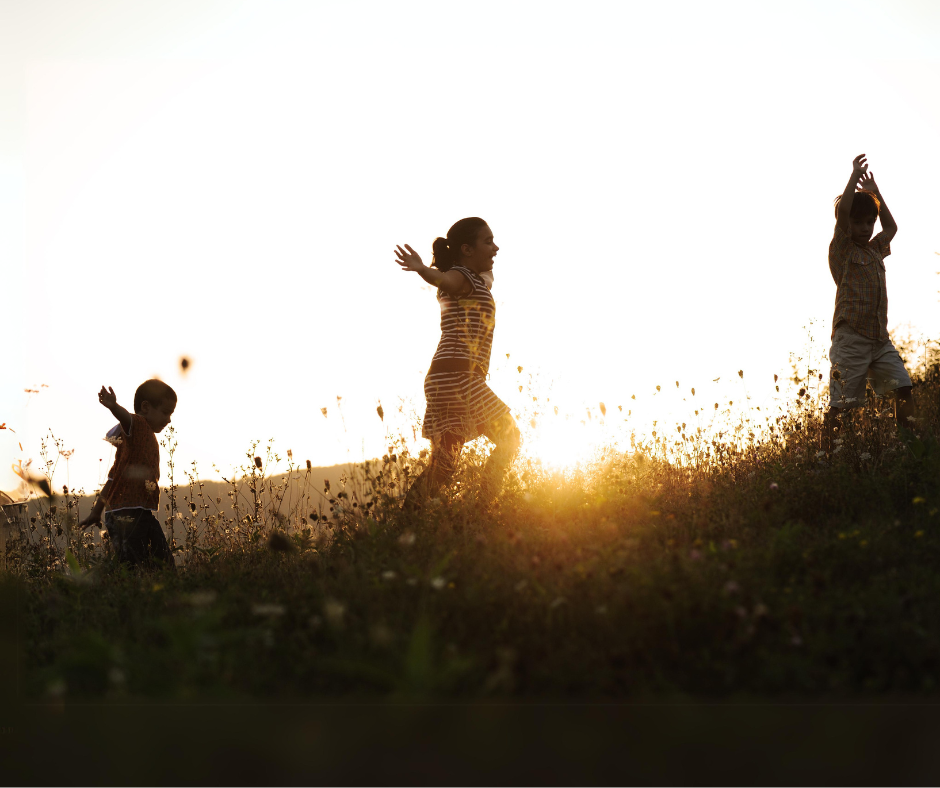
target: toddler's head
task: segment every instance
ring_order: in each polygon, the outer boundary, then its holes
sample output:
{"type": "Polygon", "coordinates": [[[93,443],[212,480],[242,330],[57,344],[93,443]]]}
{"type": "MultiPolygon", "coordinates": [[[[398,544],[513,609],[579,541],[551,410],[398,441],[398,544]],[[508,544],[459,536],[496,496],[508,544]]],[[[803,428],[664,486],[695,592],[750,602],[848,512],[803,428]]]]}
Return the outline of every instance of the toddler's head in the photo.
{"type": "Polygon", "coordinates": [[[134,412],[144,418],[155,433],[159,433],[169,424],[177,403],[177,396],[175,392],[168,384],[156,379],[152,379],[141,384],[135,392],[134,403],[134,412]]]}
{"type": "MultiPolygon", "coordinates": [[[[855,193],[850,211],[849,226],[849,236],[858,243],[867,243],[871,238],[875,224],[880,212],[880,202],[873,192],[866,190],[860,190],[855,193]]],[[[835,201],[835,215],[838,220],[838,208],[842,196],[838,196],[835,201]]]]}

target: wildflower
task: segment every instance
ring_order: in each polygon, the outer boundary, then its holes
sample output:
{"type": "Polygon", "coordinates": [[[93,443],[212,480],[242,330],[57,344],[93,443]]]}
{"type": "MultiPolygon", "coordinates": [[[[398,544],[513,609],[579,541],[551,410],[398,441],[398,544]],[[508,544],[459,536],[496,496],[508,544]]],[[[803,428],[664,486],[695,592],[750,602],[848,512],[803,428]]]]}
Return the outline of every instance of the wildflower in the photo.
{"type": "Polygon", "coordinates": [[[702,552],[694,548],[690,551],[689,556],[690,560],[697,561],[702,560],[702,552]]]}
{"type": "Polygon", "coordinates": [[[915,538],[919,538],[923,536],[924,532],[921,530],[919,530],[915,532],[914,536],[915,538]]]}
{"type": "Polygon", "coordinates": [[[816,458],[821,458],[825,457],[826,452],[822,450],[816,452],[816,458]]]}
{"type": "Polygon", "coordinates": [[[329,623],[335,627],[342,627],[344,618],[347,609],[346,605],[334,599],[327,599],[324,604],[324,613],[329,623]]]}
{"type": "Polygon", "coordinates": [[[414,544],[416,538],[413,532],[408,531],[404,533],[399,537],[398,541],[401,545],[406,546],[410,546],[414,544]]]}
{"type": "Polygon", "coordinates": [[[390,628],[384,624],[378,624],[370,627],[370,637],[374,645],[382,647],[387,646],[393,641],[393,634],[390,628]]]}
{"type": "Polygon", "coordinates": [[[274,617],[284,615],[285,611],[285,607],[282,605],[274,603],[262,603],[252,605],[252,612],[254,615],[274,617]]]}
{"type": "Polygon", "coordinates": [[[772,482],[769,486],[770,491],[775,491],[779,490],[779,486],[776,482],[772,482]]]}
{"type": "Polygon", "coordinates": [[[217,596],[217,592],[213,590],[207,590],[203,591],[197,591],[189,595],[188,602],[195,607],[203,607],[208,606],[215,602],[217,596]]]}
{"type": "Polygon", "coordinates": [[[550,609],[555,609],[562,605],[566,603],[567,600],[563,597],[559,596],[554,599],[550,604],[550,609]]]}
{"type": "Polygon", "coordinates": [[[926,503],[926,499],[920,496],[918,496],[914,498],[913,497],[912,504],[917,505],[923,504],[926,503]]]}
{"type": "Polygon", "coordinates": [[[272,532],[268,540],[268,546],[270,550],[277,552],[290,552],[294,550],[294,545],[283,531],[277,530],[272,532]]]}
{"type": "Polygon", "coordinates": [[[725,583],[723,591],[727,595],[733,594],[740,591],[740,587],[738,583],[734,580],[730,580],[725,583]]]}
{"type": "Polygon", "coordinates": [[[438,590],[442,590],[446,585],[446,580],[442,577],[438,576],[431,579],[430,584],[433,589],[438,590]]]}
{"type": "Polygon", "coordinates": [[[860,455],[860,459],[864,461],[864,460],[868,460],[871,459],[872,455],[870,453],[866,452],[862,452],[860,455]]]}
{"type": "Polygon", "coordinates": [[[386,570],[381,575],[382,579],[388,581],[394,580],[397,576],[396,572],[392,570],[386,570]]]}

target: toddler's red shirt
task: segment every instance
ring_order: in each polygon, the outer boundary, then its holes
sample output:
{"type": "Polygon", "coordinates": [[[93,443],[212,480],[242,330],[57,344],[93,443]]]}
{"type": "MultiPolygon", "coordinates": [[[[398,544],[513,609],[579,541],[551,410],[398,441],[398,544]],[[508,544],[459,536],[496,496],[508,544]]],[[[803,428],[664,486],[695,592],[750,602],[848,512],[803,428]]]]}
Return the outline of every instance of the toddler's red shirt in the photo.
{"type": "Polygon", "coordinates": [[[159,509],[159,445],[154,431],[142,416],[133,413],[130,433],[125,433],[122,427],[118,438],[108,439],[116,445],[116,458],[100,495],[108,510],[143,508],[155,511],[159,509]]]}

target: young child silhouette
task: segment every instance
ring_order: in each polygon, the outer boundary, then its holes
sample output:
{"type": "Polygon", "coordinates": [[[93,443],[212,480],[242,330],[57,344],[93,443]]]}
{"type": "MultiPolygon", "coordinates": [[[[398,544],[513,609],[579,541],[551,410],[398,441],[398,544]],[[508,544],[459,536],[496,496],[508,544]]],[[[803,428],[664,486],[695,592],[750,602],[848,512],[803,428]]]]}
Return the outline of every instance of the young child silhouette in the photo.
{"type": "Polygon", "coordinates": [[[99,402],[111,411],[119,423],[108,432],[106,439],[116,446],[116,456],[107,481],[99,494],[91,512],[81,523],[82,528],[101,523],[101,512],[105,511],[105,524],[117,558],[121,561],[136,566],[153,567],[160,563],[175,568],[173,557],[162,529],[154,514],[159,508],[159,447],[156,436],[169,424],[177,403],[177,395],[171,387],[159,380],[147,380],[135,392],[133,415],[118,404],[114,389],[102,387],[98,395],[99,402]]]}
{"type": "Polygon", "coordinates": [[[911,381],[898,352],[889,338],[887,328],[887,293],[884,259],[891,253],[890,244],[898,229],[869,169],[864,153],[853,160],[853,170],[843,194],[835,200],[836,227],[829,249],[829,268],[837,287],[830,355],[830,409],[826,416],[826,439],[828,444],[842,413],[851,408],[865,405],[866,380],[870,382],[877,395],[894,390],[898,425],[908,426],[914,410],[911,381]],[[872,237],[875,223],[880,218],[883,231],[872,237]]]}

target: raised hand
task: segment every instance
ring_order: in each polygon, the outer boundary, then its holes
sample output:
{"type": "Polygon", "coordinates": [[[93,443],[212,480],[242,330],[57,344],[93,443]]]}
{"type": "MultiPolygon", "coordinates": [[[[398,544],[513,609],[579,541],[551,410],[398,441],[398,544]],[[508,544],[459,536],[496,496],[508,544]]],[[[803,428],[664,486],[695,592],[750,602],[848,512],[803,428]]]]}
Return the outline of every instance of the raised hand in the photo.
{"type": "Polygon", "coordinates": [[[103,386],[98,394],[99,403],[110,410],[117,404],[117,398],[112,388],[103,386]]]}
{"type": "Polygon", "coordinates": [[[867,172],[868,166],[867,159],[865,154],[861,154],[853,159],[853,174],[857,174],[859,177],[867,172]]]}
{"type": "Polygon", "coordinates": [[[406,243],[403,249],[399,244],[396,248],[397,263],[401,266],[402,270],[417,272],[425,268],[420,256],[406,243]]]}
{"type": "Polygon", "coordinates": [[[875,194],[879,194],[879,190],[873,176],[873,173],[867,171],[861,178],[858,184],[858,188],[872,192],[875,194]]]}

